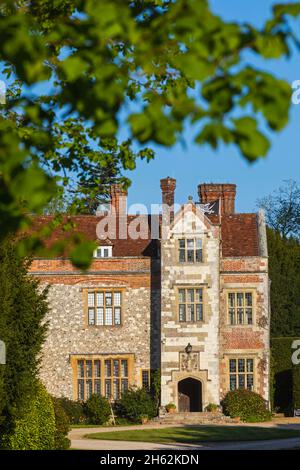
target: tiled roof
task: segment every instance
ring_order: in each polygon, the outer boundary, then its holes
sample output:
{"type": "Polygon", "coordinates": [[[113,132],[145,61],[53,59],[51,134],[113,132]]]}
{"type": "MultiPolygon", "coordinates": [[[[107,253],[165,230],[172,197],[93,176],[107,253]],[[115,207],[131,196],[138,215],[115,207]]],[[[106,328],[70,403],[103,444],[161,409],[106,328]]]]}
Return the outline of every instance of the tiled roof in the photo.
{"type": "Polygon", "coordinates": [[[259,256],[259,246],[258,233],[257,218],[256,214],[234,214],[232,215],[223,215],[221,222],[222,246],[222,253],[223,257],[259,256]]]}
{"type": "MultiPolygon", "coordinates": [[[[142,219],[148,224],[148,231],[144,234],[144,238],[133,239],[129,236],[125,239],[119,236],[118,226],[116,227],[117,239],[109,239],[98,240],[96,231],[97,225],[102,219],[102,217],[85,215],[80,216],[72,216],[72,221],[76,227],[73,231],[84,235],[88,240],[96,241],[100,245],[113,245],[113,253],[115,257],[138,256],[144,256],[157,257],[159,250],[157,240],[151,240],[151,216],[142,216],[142,219]]],[[[259,256],[259,248],[257,219],[256,214],[235,214],[231,215],[223,215],[221,219],[222,251],[222,257],[229,257],[259,256]]],[[[61,228],[57,228],[52,233],[47,240],[45,244],[49,246],[54,242],[68,236],[68,232],[66,232],[61,228]]],[[[43,216],[35,218],[32,230],[35,231],[51,221],[52,216],[43,216]]],[[[129,215],[125,218],[128,231],[129,224],[141,216],[129,215]]],[[[219,218],[214,216],[209,216],[212,224],[219,224],[219,218]]]]}

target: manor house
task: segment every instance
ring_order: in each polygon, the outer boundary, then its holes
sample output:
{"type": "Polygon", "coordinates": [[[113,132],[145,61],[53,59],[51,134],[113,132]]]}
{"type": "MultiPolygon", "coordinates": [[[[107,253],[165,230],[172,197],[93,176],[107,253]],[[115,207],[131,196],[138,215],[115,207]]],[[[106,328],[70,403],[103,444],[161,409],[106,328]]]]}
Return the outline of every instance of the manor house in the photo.
{"type": "MultiPolygon", "coordinates": [[[[34,259],[30,271],[44,285],[49,285],[49,329],[43,352],[41,377],[51,395],[85,400],[94,392],[116,400],[129,387],[150,387],[151,371],[158,371],[161,375],[161,404],[175,403],[178,411],[203,411],[209,403],[219,404],[228,390],[243,388],[255,391],[269,401],[269,330],[270,324],[268,259],[264,213],[235,213],[236,186],[232,184],[200,184],[198,188],[199,200],[194,202],[191,198],[176,208],[175,199],[176,180],[168,178],[161,180],[163,210],[160,216],[127,215],[126,192],[117,185],[111,186],[111,208],[95,214],[71,217],[77,232],[96,243],[93,261],[87,272],[75,269],[68,258],[34,259]],[[103,230],[111,223],[110,231],[103,230]]],[[[66,232],[58,227],[53,233],[49,242],[66,237],[66,232]]],[[[48,222],[50,217],[44,216],[36,220],[38,227],[48,222]]]]}

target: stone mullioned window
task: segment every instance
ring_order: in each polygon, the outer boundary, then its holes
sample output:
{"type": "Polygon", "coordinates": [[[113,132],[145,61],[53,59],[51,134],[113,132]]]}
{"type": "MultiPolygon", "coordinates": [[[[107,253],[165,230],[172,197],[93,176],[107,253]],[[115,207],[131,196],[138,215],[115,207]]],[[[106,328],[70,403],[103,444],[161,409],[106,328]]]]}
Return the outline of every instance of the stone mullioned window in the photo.
{"type": "Polygon", "coordinates": [[[253,325],[254,305],[253,292],[244,291],[242,292],[228,292],[227,299],[228,321],[230,325],[253,325]]]}
{"type": "Polygon", "coordinates": [[[104,395],[106,398],[115,400],[119,399],[122,393],[128,389],[129,385],[129,369],[130,365],[128,359],[116,358],[96,358],[94,359],[78,359],[75,364],[76,385],[77,393],[77,399],[84,401],[88,399],[93,394],[104,395]]]}
{"type": "Polygon", "coordinates": [[[193,263],[202,262],[203,255],[202,244],[202,239],[197,239],[192,238],[188,239],[178,239],[179,249],[179,263],[193,263]]]}
{"type": "Polygon", "coordinates": [[[229,384],[230,390],[243,389],[254,390],[254,358],[229,358],[229,384]]]}
{"type": "Polygon", "coordinates": [[[178,306],[179,322],[203,322],[203,288],[179,288],[178,293],[178,306]]]}
{"type": "Polygon", "coordinates": [[[87,297],[87,322],[89,326],[121,326],[122,310],[122,291],[98,290],[96,291],[89,291],[86,293],[87,297]]]}

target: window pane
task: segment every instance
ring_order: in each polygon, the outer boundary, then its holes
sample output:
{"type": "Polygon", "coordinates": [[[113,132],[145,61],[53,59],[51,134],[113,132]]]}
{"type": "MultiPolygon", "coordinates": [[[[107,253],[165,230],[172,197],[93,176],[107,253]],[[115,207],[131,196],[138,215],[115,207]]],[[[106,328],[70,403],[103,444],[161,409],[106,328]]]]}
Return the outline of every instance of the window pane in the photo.
{"type": "Polygon", "coordinates": [[[244,389],[245,387],[245,375],[243,374],[239,374],[238,377],[238,386],[240,389],[244,389]]]}
{"type": "Polygon", "coordinates": [[[187,246],[188,250],[194,250],[194,247],[195,243],[194,239],[188,239],[187,242],[187,246]]]}
{"type": "Polygon", "coordinates": [[[86,381],[86,399],[89,399],[93,393],[92,384],[92,379],[91,381],[90,379],[86,381]]]}
{"type": "Polygon", "coordinates": [[[232,308],[230,308],[229,311],[229,321],[231,325],[234,325],[235,323],[235,310],[232,308]]]}
{"type": "Polygon", "coordinates": [[[94,325],[95,323],[95,310],[93,308],[89,308],[88,313],[88,324],[90,325],[94,325]]]}
{"type": "Polygon", "coordinates": [[[149,372],[148,370],[143,370],[142,373],[142,384],[143,388],[145,388],[149,390],[150,387],[149,372]]]}
{"type": "Polygon", "coordinates": [[[121,323],[121,309],[122,308],[118,307],[114,309],[115,311],[115,317],[114,324],[116,325],[120,325],[121,323]]]}
{"type": "Polygon", "coordinates": [[[248,306],[252,306],[252,293],[246,293],[245,295],[246,301],[246,305],[248,306]]]}
{"type": "Polygon", "coordinates": [[[78,381],[78,400],[82,400],[83,401],[85,399],[84,394],[84,381],[85,380],[81,379],[79,380],[78,381]]]}
{"type": "Polygon", "coordinates": [[[119,379],[115,379],[113,382],[113,396],[114,400],[118,400],[120,396],[119,383],[119,379]]]}
{"type": "Polygon", "coordinates": [[[103,257],[105,258],[109,257],[109,250],[106,248],[104,248],[103,251],[103,257]]]}
{"type": "Polygon", "coordinates": [[[113,373],[114,377],[119,377],[119,360],[114,360],[113,363],[113,373]]]}
{"type": "Polygon", "coordinates": [[[244,306],[244,294],[242,293],[237,293],[237,305],[240,307],[244,306]]]}
{"type": "Polygon", "coordinates": [[[128,390],[128,379],[122,379],[121,382],[121,389],[122,393],[128,390]]]}
{"type": "Polygon", "coordinates": [[[104,305],[104,296],[103,292],[98,292],[97,295],[97,306],[99,307],[103,307],[104,305]]]}
{"type": "Polygon", "coordinates": [[[179,246],[181,249],[185,249],[185,239],[180,239],[179,242],[179,246]]]}
{"type": "Polygon", "coordinates": [[[253,359],[247,359],[247,372],[253,372],[253,366],[254,362],[253,359]]]}
{"type": "Polygon", "coordinates": [[[194,321],[194,314],[195,312],[194,305],[188,305],[187,308],[187,314],[188,316],[187,321],[194,321]]]}
{"type": "Polygon", "coordinates": [[[196,289],[195,293],[196,293],[195,297],[195,301],[199,303],[202,303],[203,301],[203,290],[201,289],[196,289]]]}
{"type": "Polygon", "coordinates": [[[242,324],[244,323],[243,319],[243,315],[244,311],[242,308],[238,308],[237,311],[237,320],[238,324],[242,324]]]}
{"type": "Polygon", "coordinates": [[[194,250],[188,250],[187,253],[187,261],[190,262],[194,262],[194,252],[195,254],[194,250]]]}
{"type": "Polygon", "coordinates": [[[196,249],[202,249],[202,239],[196,239],[196,249]]]}
{"type": "Polygon", "coordinates": [[[235,390],[237,388],[236,379],[236,375],[230,375],[230,390],[235,390]]]}
{"type": "Polygon", "coordinates": [[[197,304],[196,307],[196,320],[198,321],[202,321],[203,319],[203,305],[201,304],[197,304]]]}
{"type": "Polygon", "coordinates": [[[95,360],[94,363],[94,377],[96,378],[100,378],[101,376],[101,365],[100,360],[95,360]]]}
{"type": "Polygon", "coordinates": [[[187,302],[191,303],[194,302],[194,290],[192,289],[188,289],[187,294],[187,302]]]}
{"type": "Polygon", "coordinates": [[[106,308],[106,313],[105,324],[108,325],[112,325],[113,323],[113,319],[112,308],[106,308]]]}
{"type": "Polygon", "coordinates": [[[105,360],[105,377],[111,377],[111,360],[105,360]]]}
{"type": "Polygon", "coordinates": [[[230,359],[230,372],[236,372],[236,360],[234,359],[230,359]]]}
{"type": "Polygon", "coordinates": [[[105,295],[105,302],[106,306],[112,306],[112,293],[110,292],[106,292],[105,295]]]}
{"type": "Polygon", "coordinates": [[[254,386],[253,376],[252,374],[248,374],[247,377],[247,389],[249,390],[253,390],[254,386]]]}
{"type": "Polygon", "coordinates": [[[245,372],[245,359],[238,359],[238,371],[241,372],[245,372]]]}
{"type": "Polygon", "coordinates": [[[104,309],[102,308],[97,308],[97,325],[104,325],[104,309]]]}
{"type": "Polygon", "coordinates": [[[94,307],[95,303],[95,297],[94,292],[89,292],[88,295],[88,307],[94,307]]]}
{"type": "Polygon", "coordinates": [[[115,292],[114,295],[114,306],[119,306],[120,308],[121,304],[121,293],[119,292],[115,292]]]}
{"type": "Polygon", "coordinates": [[[79,360],[77,363],[77,368],[78,378],[83,378],[84,376],[84,362],[83,360],[79,360]]]}
{"type": "Polygon", "coordinates": [[[181,303],[185,303],[186,299],[185,293],[185,289],[180,289],[179,292],[179,302],[181,303]]]}
{"type": "Polygon", "coordinates": [[[246,309],[247,324],[252,325],[253,321],[252,313],[252,309],[251,308],[249,309],[250,308],[246,309]]]}
{"type": "Polygon", "coordinates": [[[186,321],[186,306],[184,304],[180,304],[179,307],[179,321],[184,322],[186,321]]]}
{"type": "Polygon", "coordinates": [[[111,385],[111,381],[110,379],[106,379],[105,382],[105,397],[109,399],[110,399],[112,394],[111,385]]]}
{"type": "Polygon", "coordinates": [[[92,376],[92,362],[91,360],[87,360],[86,363],[86,377],[91,378],[92,376]]]}
{"type": "Polygon", "coordinates": [[[185,254],[185,250],[180,249],[179,252],[179,262],[184,262],[186,261],[185,254]]]}
{"type": "Polygon", "coordinates": [[[97,380],[94,380],[94,393],[98,395],[101,395],[101,381],[99,379],[95,379],[97,380]]]}
{"type": "Polygon", "coordinates": [[[228,296],[228,302],[230,307],[235,307],[235,294],[233,293],[229,293],[228,296]]]}
{"type": "Polygon", "coordinates": [[[121,376],[124,377],[128,377],[128,364],[127,360],[121,360],[121,376]]]}

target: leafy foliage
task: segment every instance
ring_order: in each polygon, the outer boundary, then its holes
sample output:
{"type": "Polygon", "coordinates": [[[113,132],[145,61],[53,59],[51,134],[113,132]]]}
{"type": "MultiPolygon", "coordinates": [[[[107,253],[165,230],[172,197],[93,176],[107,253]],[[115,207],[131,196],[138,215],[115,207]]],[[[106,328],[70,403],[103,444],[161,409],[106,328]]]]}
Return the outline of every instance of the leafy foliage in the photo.
{"type": "MultiPolygon", "coordinates": [[[[289,84],[245,62],[244,51],[251,51],[267,60],[289,55],[298,41],[290,23],[290,18],[299,15],[299,3],[274,5],[272,17],[258,30],[248,23],[239,24],[225,21],[213,14],[206,0],[114,0],[67,0],[52,2],[46,0],[24,1],[5,0],[0,9],[1,58],[8,86],[7,101],[0,114],[0,232],[2,238],[28,225],[30,213],[41,213],[56,192],[57,184],[66,189],[74,183],[79,195],[76,202],[85,207],[94,204],[95,188],[89,183],[94,167],[109,169],[109,177],[121,177],[119,170],[133,169],[140,158],[150,160],[155,155],[149,147],[140,147],[154,143],[169,147],[176,143],[182,134],[187,120],[199,128],[196,142],[216,147],[221,142],[237,146],[244,157],[251,161],[266,154],[270,145],[262,129],[264,125],[276,132],[282,129],[288,121],[291,91],[289,84]],[[126,122],[128,134],[124,140],[120,140],[120,129],[126,122]],[[87,175],[88,185],[83,184],[87,175]]],[[[105,184],[101,179],[99,193],[105,195],[105,184]]],[[[76,265],[77,251],[72,259],[76,265]]]]}
{"type": "Polygon", "coordinates": [[[111,410],[110,405],[107,399],[101,395],[93,394],[87,401],[85,405],[85,411],[87,418],[88,424],[102,425],[108,422],[111,415],[111,410]]]}
{"type": "Polygon", "coordinates": [[[16,423],[20,420],[31,398],[35,395],[36,385],[36,378],[38,374],[39,359],[48,324],[44,321],[48,308],[46,299],[47,291],[40,291],[37,281],[27,275],[27,265],[17,254],[13,244],[8,242],[2,242],[0,246],[0,303],[1,307],[0,322],[0,339],[6,343],[6,365],[0,365],[0,435],[13,433],[16,423]]]}
{"type": "Polygon", "coordinates": [[[299,269],[300,261],[300,244],[298,240],[292,238],[288,239],[282,237],[278,232],[269,229],[267,230],[269,261],[269,274],[271,281],[271,293],[270,297],[271,305],[271,334],[273,337],[286,336],[300,336],[300,273],[299,269]]]}
{"type": "Polygon", "coordinates": [[[58,398],[52,397],[53,404],[55,416],[55,428],[56,426],[54,441],[54,449],[59,450],[67,450],[70,446],[70,441],[67,436],[70,428],[70,421],[68,416],[64,410],[60,400],[58,398]]]}
{"type": "Polygon", "coordinates": [[[295,180],[288,180],[277,190],[272,194],[258,201],[259,206],[265,210],[266,216],[266,221],[269,227],[278,232],[285,238],[291,237],[300,239],[300,186],[295,180]]]}
{"type": "Polygon", "coordinates": [[[116,413],[119,417],[126,418],[130,421],[137,423],[140,423],[142,417],[148,417],[148,419],[152,419],[156,414],[156,404],[154,400],[150,394],[143,388],[139,389],[130,389],[123,394],[121,398],[117,401],[116,406],[116,413]]]}
{"type": "Polygon", "coordinates": [[[292,345],[293,341],[300,338],[294,337],[280,337],[271,339],[271,355],[272,359],[271,366],[272,364],[271,372],[272,384],[271,382],[272,404],[273,408],[288,415],[290,415],[292,411],[293,395],[293,376],[292,353],[292,345]]]}
{"type": "Polygon", "coordinates": [[[84,422],[86,418],[85,416],[84,407],[83,403],[78,401],[74,401],[64,397],[60,398],[56,398],[56,401],[59,402],[62,407],[64,411],[68,417],[70,424],[80,424],[84,422]]]}
{"type": "Polygon", "coordinates": [[[38,383],[36,386],[35,394],[28,402],[23,416],[16,421],[16,425],[14,430],[12,433],[2,436],[2,446],[7,449],[16,450],[53,450],[55,445],[55,417],[53,404],[50,396],[42,384],[38,383]]]}
{"type": "Polygon", "coordinates": [[[234,418],[235,417],[240,417],[242,421],[249,422],[257,422],[268,421],[271,417],[271,413],[267,410],[265,402],[263,398],[258,394],[254,392],[244,389],[241,389],[228,392],[222,403],[223,409],[224,414],[234,418]]]}

